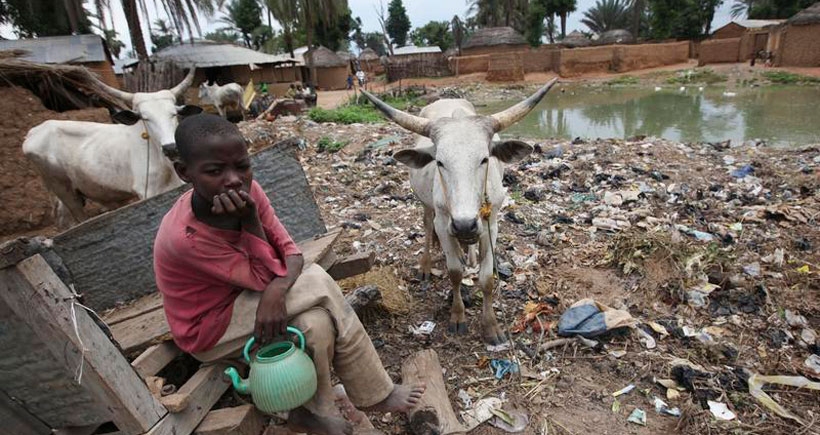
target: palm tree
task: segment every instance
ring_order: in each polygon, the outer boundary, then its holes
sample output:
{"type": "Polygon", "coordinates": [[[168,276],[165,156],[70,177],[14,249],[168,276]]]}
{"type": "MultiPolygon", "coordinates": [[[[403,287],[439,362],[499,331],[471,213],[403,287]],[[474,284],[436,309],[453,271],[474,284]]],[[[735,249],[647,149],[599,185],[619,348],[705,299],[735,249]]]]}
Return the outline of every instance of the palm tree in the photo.
{"type": "Polygon", "coordinates": [[[755,1],[753,0],[735,0],[733,5],[731,6],[731,10],[730,14],[733,19],[739,19],[743,17],[748,17],[751,10],[754,5],[755,1]]]}
{"type": "Polygon", "coordinates": [[[576,11],[576,0],[553,0],[555,7],[555,13],[560,17],[561,25],[561,38],[566,38],[566,23],[568,14],[576,11]]]}
{"type": "Polygon", "coordinates": [[[468,6],[467,15],[472,19],[480,26],[491,27],[505,26],[512,27],[521,33],[526,28],[526,17],[529,3],[525,0],[468,0],[468,6]]]}
{"type": "Polygon", "coordinates": [[[143,34],[136,0],[122,0],[122,5],[129,31],[132,47],[136,51],[138,58],[142,61],[147,59],[148,55],[143,34]]]}
{"type": "MultiPolygon", "coordinates": [[[[306,41],[309,49],[314,47],[315,28],[320,21],[327,27],[331,27],[336,25],[338,20],[348,9],[347,0],[296,0],[299,12],[299,21],[306,34],[306,41]]],[[[315,85],[316,73],[316,69],[312,61],[312,55],[308,59],[311,80],[315,85]]]]}
{"type": "Polygon", "coordinates": [[[641,20],[643,16],[646,6],[646,0],[632,0],[631,4],[632,20],[631,28],[633,36],[637,39],[639,37],[641,25],[641,20]]]}
{"type": "Polygon", "coordinates": [[[626,0],[597,0],[595,6],[584,12],[584,17],[580,22],[585,25],[593,32],[599,35],[609,30],[622,29],[628,27],[630,19],[630,11],[626,0]]]}
{"type": "Polygon", "coordinates": [[[451,22],[451,27],[455,44],[457,48],[459,57],[461,54],[461,47],[464,40],[465,34],[465,26],[461,19],[455,14],[451,22]]]}
{"type": "Polygon", "coordinates": [[[299,12],[297,3],[291,0],[265,0],[265,4],[269,12],[273,17],[282,27],[283,37],[286,51],[290,53],[291,58],[295,57],[293,50],[293,31],[298,22],[299,16],[299,12]]]}

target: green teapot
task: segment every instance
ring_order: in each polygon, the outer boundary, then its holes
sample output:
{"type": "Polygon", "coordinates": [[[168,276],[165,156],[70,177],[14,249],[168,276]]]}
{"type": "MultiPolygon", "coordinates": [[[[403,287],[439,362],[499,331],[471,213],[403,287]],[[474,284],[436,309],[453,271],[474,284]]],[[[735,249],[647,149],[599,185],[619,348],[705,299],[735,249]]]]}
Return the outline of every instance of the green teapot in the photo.
{"type": "Polygon", "coordinates": [[[236,369],[232,366],[226,369],[225,374],[231,378],[234,387],[240,394],[251,394],[254,403],[258,409],[268,414],[295,409],[310,400],[317,390],[317,377],[313,360],[304,352],[305,344],[305,337],[299,329],[288,326],[287,331],[299,337],[299,347],[290,341],[277,342],[261,347],[251,360],[250,351],[256,339],[252,336],[245,345],[243,353],[245,359],[250,365],[249,379],[241,379],[236,369]]]}

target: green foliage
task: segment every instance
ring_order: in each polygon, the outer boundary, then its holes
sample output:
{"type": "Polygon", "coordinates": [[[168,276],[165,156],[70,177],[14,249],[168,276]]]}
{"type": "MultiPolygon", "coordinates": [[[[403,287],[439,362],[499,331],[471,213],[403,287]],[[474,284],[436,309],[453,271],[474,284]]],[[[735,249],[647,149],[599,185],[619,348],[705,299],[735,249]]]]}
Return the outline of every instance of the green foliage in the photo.
{"type": "Polygon", "coordinates": [[[327,136],[322,136],[317,143],[317,151],[322,152],[334,153],[339,151],[345,147],[351,141],[336,141],[327,136]]]}
{"type": "Polygon", "coordinates": [[[226,30],[234,30],[240,33],[244,42],[247,47],[258,49],[265,41],[258,38],[259,34],[256,35],[258,39],[254,39],[254,32],[263,25],[261,18],[262,12],[258,0],[234,0],[226,6],[226,15],[220,20],[228,26],[226,30]]]}
{"type": "Polygon", "coordinates": [[[108,46],[111,53],[115,58],[119,58],[121,52],[125,45],[122,41],[118,39],[118,34],[115,30],[111,29],[105,29],[103,31],[107,46],[108,46]]]}
{"type": "Polygon", "coordinates": [[[710,69],[697,69],[695,70],[687,70],[679,72],[677,74],[666,79],[667,83],[672,84],[712,84],[727,81],[727,76],[716,73],[710,69]]]}
{"type": "Polygon", "coordinates": [[[180,39],[177,36],[165,20],[159,19],[155,19],[154,26],[151,30],[150,36],[152,44],[152,52],[156,52],[172,45],[180,39]]]}
{"type": "Polygon", "coordinates": [[[410,38],[416,46],[436,46],[440,47],[442,51],[445,51],[453,45],[454,41],[453,35],[450,31],[450,23],[446,21],[431,21],[423,26],[415,29],[410,34],[410,38]]]}
{"type": "Polygon", "coordinates": [[[518,33],[525,33],[527,29],[528,19],[528,11],[531,3],[526,0],[468,0],[467,21],[467,27],[473,28],[482,27],[491,27],[506,26],[514,28],[518,33]]]}
{"type": "Polygon", "coordinates": [[[637,77],[629,75],[625,75],[614,78],[608,81],[607,84],[612,86],[631,85],[635,85],[639,83],[639,79],[637,77]]]}
{"type": "Polygon", "coordinates": [[[610,30],[625,29],[629,27],[632,16],[632,11],[629,5],[630,0],[597,0],[595,5],[591,8],[583,13],[584,17],[580,22],[587,26],[593,33],[600,34],[610,30]]]}
{"type": "Polygon", "coordinates": [[[546,15],[546,10],[540,2],[535,2],[530,5],[527,17],[526,30],[524,35],[530,45],[534,47],[541,45],[541,39],[544,34],[545,29],[544,22],[544,18],[546,15]]]}
{"type": "Polygon", "coordinates": [[[20,38],[67,35],[72,34],[72,30],[68,7],[78,16],[78,33],[90,33],[91,24],[88,18],[88,13],[82,6],[83,0],[58,1],[50,0],[0,0],[0,24],[10,24],[13,28],[13,32],[20,38]]]}
{"type": "Polygon", "coordinates": [[[363,123],[372,123],[384,121],[382,117],[375,107],[362,105],[347,105],[330,110],[317,107],[310,110],[307,116],[312,120],[319,123],[332,122],[344,124],[363,123]]]}
{"type": "Polygon", "coordinates": [[[355,40],[356,44],[360,50],[364,50],[366,48],[370,48],[376,52],[379,56],[383,56],[387,54],[385,46],[383,42],[383,37],[381,33],[377,32],[363,32],[360,37],[355,40]]]}
{"type": "Polygon", "coordinates": [[[785,71],[767,71],[762,73],[763,77],[775,84],[816,84],[820,83],[820,78],[816,77],[805,76],[785,71]]]}
{"type": "Polygon", "coordinates": [[[690,39],[695,39],[709,33],[711,24],[716,10],[724,0],[648,0],[649,12],[650,36],[655,39],[667,39],[671,38],[690,39]]]}
{"type": "Polygon", "coordinates": [[[756,19],[785,19],[790,17],[800,11],[814,4],[816,0],[755,0],[747,9],[749,18],[756,19]]]}
{"type": "Polygon", "coordinates": [[[396,46],[406,46],[408,33],[411,27],[411,24],[405,8],[401,0],[391,0],[388,7],[388,17],[386,21],[386,30],[391,39],[396,46]]]}
{"type": "Polygon", "coordinates": [[[220,29],[213,32],[206,33],[204,37],[207,41],[208,40],[220,43],[234,43],[238,42],[240,38],[239,34],[228,29],[220,29]]]}
{"type": "Polygon", "coordinates": [[[341,15],[333,17],[329,19],[320,16],[317,21],[314,27],[315,43],[326,47],[333,51],[349,48],[348,41],[353,38],[349,36],[352,30],[355,31],[355,27],[360,24],[351,17],[351,12],[348,7],[341,15]]]}

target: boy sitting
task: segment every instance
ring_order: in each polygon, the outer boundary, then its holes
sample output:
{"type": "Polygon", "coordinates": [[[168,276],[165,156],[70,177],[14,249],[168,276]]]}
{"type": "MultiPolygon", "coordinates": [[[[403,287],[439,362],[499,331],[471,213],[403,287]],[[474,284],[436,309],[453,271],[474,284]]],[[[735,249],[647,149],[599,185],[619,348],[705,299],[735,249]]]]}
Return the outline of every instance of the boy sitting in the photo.
{"type": "Polygon", "coordinates": [[[304,269],[300,251],[278,219],[261,186],[254,181],[246,144],[236,126],[219,116],[203,114],[186,118],[177,128],[175,137],[180,159],[174,166],[181,179],[192,184],[193,188],[182,195],[163,219],[154,244],[154,266],[158,288],[162,294],[165,313],[176,345],[199,360],[207,362],[238,354],[252,333],[260,344],[281,339],[289,322],[303,331],[317,371],[318,387],[316,395],[305,406],[289,412],[289,425],[296,431],[320,434],[345,434],[353,432],[350,424],[338,416],[331,380],[331,364],[344,386],[352,403],[361,409],[385,412],[410,410],[419,400],[426,386],[395,386],[384,369],[367,333],[333,279],[317,264],[304,269]]]}

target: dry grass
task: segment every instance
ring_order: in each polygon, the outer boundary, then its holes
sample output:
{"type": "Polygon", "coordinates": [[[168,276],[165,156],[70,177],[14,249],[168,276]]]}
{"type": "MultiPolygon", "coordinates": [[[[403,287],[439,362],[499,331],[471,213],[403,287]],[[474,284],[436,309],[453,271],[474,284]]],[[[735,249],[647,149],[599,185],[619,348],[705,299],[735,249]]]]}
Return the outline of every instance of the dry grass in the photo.
{"type": "Polygon", "coordinates": [[[381,292],[382,299],[381,303],[385,310],[391,314],[398,315],[408,315],[412,310],[414,301],[407,289],[399,288],[402,284],[402,280],[393,268],[383,266],[374,268],[367,273],[342,280],[339,285],[345,290],[349,291],[361,286],[368,285],[376,285],[381,292]]]}

